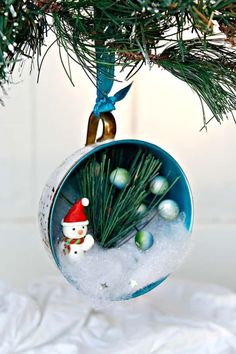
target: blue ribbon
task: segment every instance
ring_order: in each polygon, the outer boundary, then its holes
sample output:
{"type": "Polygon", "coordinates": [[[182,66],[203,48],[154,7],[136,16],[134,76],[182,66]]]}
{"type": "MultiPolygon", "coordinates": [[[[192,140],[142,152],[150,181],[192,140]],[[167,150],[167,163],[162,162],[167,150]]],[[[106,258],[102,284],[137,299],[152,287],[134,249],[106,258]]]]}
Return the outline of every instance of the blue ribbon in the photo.
{"type": "Polygon", "coordinates": [[[93,112],[96,117],[99,117],[102,112],[109,112],[115,110],[115,106],[116,102],[121,101],[127,94],[132,84],[132,83],[120,90],[112,96],[108,96],[113,86],[114,80],[114,76],[115,68],[114,70],[115,57],[115,53],[108,53],[104,47],[96,48],[97,72],[97,95],[96,102],[94,107],[93,112]]]}

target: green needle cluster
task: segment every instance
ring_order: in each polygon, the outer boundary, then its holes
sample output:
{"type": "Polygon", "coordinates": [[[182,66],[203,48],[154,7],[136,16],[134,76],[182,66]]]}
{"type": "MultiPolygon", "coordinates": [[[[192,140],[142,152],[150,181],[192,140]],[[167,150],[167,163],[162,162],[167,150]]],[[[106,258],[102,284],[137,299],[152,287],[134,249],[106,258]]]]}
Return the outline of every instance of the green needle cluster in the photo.
{"type": "MultiPolygon", "coordinates": [[[[163,196],[151,196],[149,188],[150,181],[159,174],[162,163],[151,154],[140,149],[127,168],[130,176],[130,182],[122,189],[116,188],[110,181],[110,175],[114,168],[114,163],[112,157],[105,153],[103,154],[100,163],[96,158],[96,156],[92,156],[76,175],[80,195],[86,196],[90,200],[90,204],[86,209],[90,223],[92,233],[97,242],[104,248],[116,247],[125,242],[136,233],[137,228],[142,229],[153,215],[153,212],[161,200],[177,181],[177,177],[163,196]],[[143,202],[147,205],[147,210],[139,214],[138,209],[143,202]]],[[[122,167],[122,163],[120,165],[116,167],[122,167]]],[[[117,158],[121,161],[123,159],[117,158]]]]}
{"type": "MultiPolygon", "coordinates": [[[[4,85],[5,83],[14,82],[12,75],[18,62],[23,66],[24,60],[26,59],[35,57],[39,60],[43,43],[48,30],[48,24],[46,18],[46,14],[40,9],[36,5],[35,1],[21,0],[0,0],[0,85],[5,94],[4,85]]],[[[0,92],[0,103],[3,103],[0,92]]]]}
{"type": "MultiPolygon", "coordinates": [[[[150,67],[157,65],[168,71],[188,84],[208,106],[218,122],[232,114],[235,107],[235,79],[236,75],[234,46],[236,46],[236,2],[231,0],[165,0],[159,1],[145,0],[13,0],[0,0],[0,83],[2,87],[10,79],[16,63],[26,57],[36,58],[38,66],[40,71],[44,56],[47,52],[42,56],[42,51],[48,31],[52,31],[55,35],[55,41],[58,45],[60,58],[64,69],[69,79],[73,82],[70,64],[71,60],[77,62],[83,69],[89,78],[95,83],[97,59],[95,49],[104,50],[107,54],[111,53],[115,54],[115,63],[105,62],[103,64],[116,66],[127,70],[127,79],[129,79],[145,64],[150,67]],[[66,58],[62,52],[62,48],[67,53],[66,58]]],[[[204,115],[205,128],[206,119],[204,115]]],[[[108,58],[109,54],[103,57],[108,58]]]]}

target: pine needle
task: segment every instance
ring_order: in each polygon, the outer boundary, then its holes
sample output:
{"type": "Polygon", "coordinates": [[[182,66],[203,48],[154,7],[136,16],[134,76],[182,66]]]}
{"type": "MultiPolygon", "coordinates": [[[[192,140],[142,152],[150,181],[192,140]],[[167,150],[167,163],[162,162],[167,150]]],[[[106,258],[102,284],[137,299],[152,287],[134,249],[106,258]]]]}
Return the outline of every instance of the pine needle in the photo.
{"type": "MultiPolygon", "coordinates": [[[[182,61],[178,45],[173,45],[166,49],[163,54],[168,56],[168,60],[162,60],[158,63],[165,69],[181,80],[187,82],[188,84],[208,106],[219,123],[226,117],[234,111],[236,107],[236,57],[234,51],[228,49],[222,46],[219,46],[209,42],[203,49],[202,43],[197,40],[193,40],[185,43],[186,51],[184,55],[184,61],[182,61]]],[[[203,107],[203,116],[205,116],[204,111],[203,107]]],[[[206,129],[206,120],[204,125],[206,129]]]]}

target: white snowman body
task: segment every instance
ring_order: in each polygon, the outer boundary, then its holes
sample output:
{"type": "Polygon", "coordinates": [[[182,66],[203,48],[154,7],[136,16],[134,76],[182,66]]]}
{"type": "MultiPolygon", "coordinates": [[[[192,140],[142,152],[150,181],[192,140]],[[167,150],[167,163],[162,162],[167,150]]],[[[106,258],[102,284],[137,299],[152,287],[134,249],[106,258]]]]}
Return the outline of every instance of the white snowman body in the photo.
{"type": "Polygon", "coordinates": [[[62,245],[63,250],[67,250],[66,246],[68,246],[68,243],[65,239],[65,238],[74,240],[78,239],[78,243],[70,243],[69,245],[69,249],[71,249],[67,252],[64,252],[68,257],[73,259],[77,258],[83,254],[84,252],[89,250],[94,244],[94,239],[91,235],[86,233],[88,229],[87,225],[74,225],[72,226],[63,226],[63,234],[65,237],[63,238],[62,245]]]}
{"type": "Polygon", "coordinates": [[[89,202],[87,198],[83,198],[74,204],[69,211],[65,218],[61,221],[63,234],[64,236],[60,243],[60,247],[62,254],[66,257],[71,261],[75,261],[79,259],[84,253],[93,247],[94,243],[94,239],[91,234],[87,234],[88,230],[88,221],[84,212],[84,206],[88,206],[89,202]]]}

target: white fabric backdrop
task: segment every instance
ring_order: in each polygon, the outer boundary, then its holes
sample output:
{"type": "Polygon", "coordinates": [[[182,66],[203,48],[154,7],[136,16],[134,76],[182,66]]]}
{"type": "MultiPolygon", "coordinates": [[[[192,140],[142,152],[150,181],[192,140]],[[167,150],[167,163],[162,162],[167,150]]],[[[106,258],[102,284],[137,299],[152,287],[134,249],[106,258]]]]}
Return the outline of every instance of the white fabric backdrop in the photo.
{"type": "Polygon", "coordinates": [[[236,295],[227,289],[211,285],[205,285],[198,283],[170,280],[146,296],[125,302],[100,305],[91,304],[61,278],[50,278],[33,283],[25,293],[15,291],[4,284],[0,284],[0,354],[123,354],[236,354],[236,295]]]}

